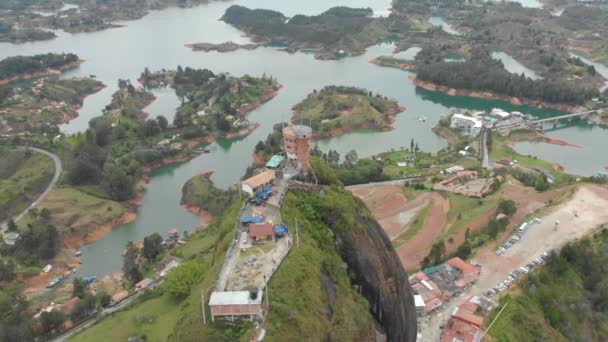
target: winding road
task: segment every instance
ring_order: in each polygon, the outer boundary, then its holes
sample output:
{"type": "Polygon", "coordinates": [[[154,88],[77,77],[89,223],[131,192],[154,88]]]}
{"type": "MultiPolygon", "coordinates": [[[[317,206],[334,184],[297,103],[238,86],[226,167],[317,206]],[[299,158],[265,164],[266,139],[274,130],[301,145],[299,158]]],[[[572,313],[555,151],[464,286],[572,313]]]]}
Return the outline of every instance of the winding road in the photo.
{"type": "MultiPolygon", "coordinates": [[[[21,220],[32,208],[36,207],[39,203],[43,201],[44,199],[56,185],[63,170],[61,161],[59,157],[55,154],[48,151],[33,147],[22,147],[22,148],[34,151],[45,155],[49,157],[54,161],[55,167],[55,172],[53,177],[47,188],[45,190],[31,205],[18,215],[13,218],[15,222],[21,220]]],[[[0,230],[3,234],[7,228],[7,222],[4,222],[0,227],[0,230]]]]}

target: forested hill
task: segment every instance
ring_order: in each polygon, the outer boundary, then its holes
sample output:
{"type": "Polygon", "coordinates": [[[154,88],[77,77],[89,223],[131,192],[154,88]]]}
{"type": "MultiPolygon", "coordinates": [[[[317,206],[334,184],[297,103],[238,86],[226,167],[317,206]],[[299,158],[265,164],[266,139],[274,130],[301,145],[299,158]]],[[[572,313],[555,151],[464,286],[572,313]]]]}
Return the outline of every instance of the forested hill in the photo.
{"type": "Polygon", "coordinates": [[[31,56],[19,56],[4,58],[0,63],[0,79],[4,79],[20,75],[42,72],[44,72],[50,69],[60,69],[70,64],[78,61],[78,56],[70,53],[65,53],[59,54],[49,53],[47,54],[43,54],[31,56]]]}
{"type": "Polygon", "coordinates": [[[463,62],[448,62],[442,61],[418,65],[417,79],[437,85],[458,89],[478,91],[487,91],[495,94],[532,100],[540,100],[555,103],[562,103],[579,105],[599,95],[599,91],[590,84],[562,78],[548,78],[537,80],[533,80],[522,75],[513,74],[508,72],[500,61],[494,59],[485,51],[479,51],[472,55],[470,59],[463,62]]]}
{"type": "MultiPolygon", "coordinates": [[[[592,236],[565,246],[559,254],[550,258],[545,266],[530,274],[528,279],[521,284],[521,290],[517,294],[505,297],[500,304],[510,302],[490,331],[497,341],[608,341],[608,274],[608,227],[592,236]]],[[[494,315],[501,309],[502,305],[494,310],[494,315]]]]}
{"type": "Polygon", "coordinates": [[[280,12],[260,9],[250,9],[242,6],[234,5],[227,9],[222,20],[242,30],[254,35],[259,40],[269,42],[286,42],[290,48],[298,48],[309,47],[341,49],[358,53],[362,51],[367,47],[378,42],[384,38],[388,31],[383,20],[372,17],[373,11],[367,8],[334,7],[321,14],[313,16],[297,15],[289,19],[280,12]]]}

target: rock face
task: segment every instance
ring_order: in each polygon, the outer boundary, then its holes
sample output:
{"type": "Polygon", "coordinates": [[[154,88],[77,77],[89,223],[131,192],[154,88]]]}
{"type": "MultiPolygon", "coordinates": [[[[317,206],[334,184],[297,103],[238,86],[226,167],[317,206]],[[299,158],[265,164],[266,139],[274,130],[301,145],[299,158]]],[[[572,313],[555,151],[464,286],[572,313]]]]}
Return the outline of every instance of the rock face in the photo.
{"type": "MultiPolygon", "coordinates": [[[[397,341],[412,342],[416,341],[417,329],[416,315],[412,289],[409,284],[406,274],[390,241],[380,226],[372,217],[365,205],[359,201],[359,208],[353,214],[357,223],[357,229],[334,229],[337,237],[339,251],[343,259],[348,265],[352,283],[358,287],[364,297],[368,300],[371,312],[384,328],[388,341],[397,341]]],[[[331,217],[324,217],[331,227],[331,217]]]]}

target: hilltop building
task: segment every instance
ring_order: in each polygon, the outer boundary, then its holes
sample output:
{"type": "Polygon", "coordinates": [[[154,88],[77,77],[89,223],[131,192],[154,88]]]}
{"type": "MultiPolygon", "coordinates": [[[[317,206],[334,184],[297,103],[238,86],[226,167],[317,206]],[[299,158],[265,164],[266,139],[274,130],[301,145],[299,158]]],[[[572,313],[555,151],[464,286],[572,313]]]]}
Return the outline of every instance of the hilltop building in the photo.
{"type": "Polygon", "coordinates": [[[253,320],[262,317],[263,313],[262,306],[262,297],[255,291],[230,291],[220,292],[214,291],[211,295],[209,301],[209,305],[211,309],[212,321],[215,321],[216,318],[225,318],[233,321],[237,318],[253,320]]]}
{"type": "Polygon", "coordinates": [[[479,118],[468,116],[461,114],[454,114],[451,118],[450,124],[450,128],[458,130],[464,135],[474,137],[480,133],[483,126],[483,122],[479,118]]]}
{"type": "Polygon", "coordinates": [[[301,125],[292,125],[283,128],[283,144],[285,153],[286,153],[288,166],[299,168],[305,175],[310,171],[310,141],[312,137],[312,127],[301,125]]]}
{"type": "Polygon", "coordinates": [[[256,175],[241,182],[241,187],[243,191],[251,196],[253,196],[256,190],[257,190],[264,186],[272,184],[275,178],[275,173],[271,170],[267,170],[256,175]]]}

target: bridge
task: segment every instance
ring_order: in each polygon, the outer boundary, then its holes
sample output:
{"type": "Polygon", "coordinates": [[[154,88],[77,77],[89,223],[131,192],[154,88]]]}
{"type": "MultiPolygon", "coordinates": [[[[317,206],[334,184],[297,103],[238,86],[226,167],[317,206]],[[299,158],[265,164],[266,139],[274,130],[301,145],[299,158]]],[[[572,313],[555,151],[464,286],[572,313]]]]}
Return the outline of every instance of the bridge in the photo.
{"type": "Polygon", "coordinates": [[[595,113],[607,108],[603,108],[601,109],[597,109],[574,113],[567,114],[553,117],[526,121],[509,124],[500,126],[496,126],[495,129],[502,130],[507,130],[519,127],[531,126],[540,125],[547,122],[556,122],[560,120],[578,117],[583,117],[595,113]]]}

